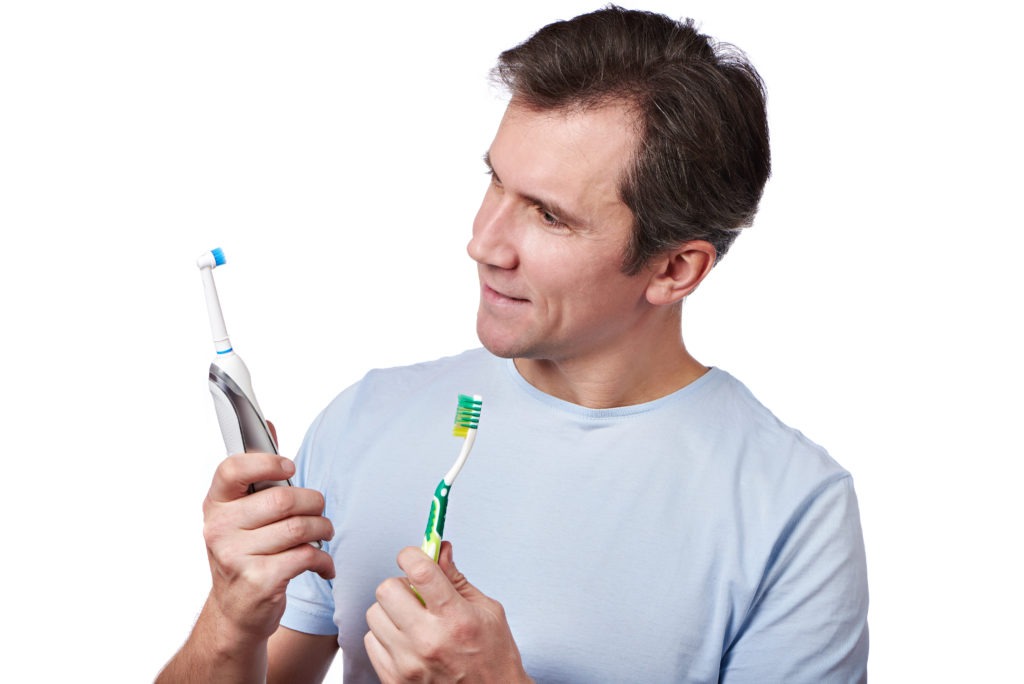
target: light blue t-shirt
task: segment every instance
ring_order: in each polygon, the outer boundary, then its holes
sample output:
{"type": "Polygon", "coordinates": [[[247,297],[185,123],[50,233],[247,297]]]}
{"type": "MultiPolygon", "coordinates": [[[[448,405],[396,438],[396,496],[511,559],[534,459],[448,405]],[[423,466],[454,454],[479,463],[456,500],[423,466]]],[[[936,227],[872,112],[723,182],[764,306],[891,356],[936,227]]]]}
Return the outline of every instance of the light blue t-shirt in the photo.
{"type": "Polygon", "coordinates": [[[291,582],[283,625],[306,633],[339,635],[347,684],[377,681],[364,650],[365,613],[381,580],[400,573],[394,560],[401,547],[420,544],[434,487],[454,461],[462,442],[450,433],[458,393],[482,395],[483,408],[475,449],[451,492],[444,538],[453,542],[457,566],[481,591],[502,603],[528,673],[539,682],[814,682],[856,682],[865,679],[868,644],[865,558],[856,499],[850,475],[800,433],[782,424],[733,377],[717,368],[673,394],[643,405],[595,410],[556,399],[527,384],[511,362],[477,349],[455,357],[409,367],[374,371],[333,401],[311,427],[297,460],[297,483],[322,491],[337,535],[328,546],[338,575],[331,584],[308,572],[291,582]]]}

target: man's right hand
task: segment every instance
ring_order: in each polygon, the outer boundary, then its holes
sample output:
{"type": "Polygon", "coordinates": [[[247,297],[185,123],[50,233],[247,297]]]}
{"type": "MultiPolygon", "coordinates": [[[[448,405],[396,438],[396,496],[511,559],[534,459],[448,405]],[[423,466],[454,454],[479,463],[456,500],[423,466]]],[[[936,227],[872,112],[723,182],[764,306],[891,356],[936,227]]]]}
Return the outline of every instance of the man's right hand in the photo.
{"type": "MultiPolygon", "coordinates": [[[[309,542],[332,539],[334,532],[330,521],[323,515],[324,497],[315,490],[289,486],[275,486],[248,495],[250,483],[285,480],[294,475],[295,465],[286,458],[264,452],[231,455],[218,466],[204,504],[204,532],[212,578],[212,589],[188,641],[162,670],[157,682],[224,681],[264,681],[267,676],[267,642],[277,629],[286,604],[285,592],[290,579],[309,569],[329,580],[335,575],[332,557],[309,542]]],[[[329,663],[334,650],[324,651],[324,668],[329,663]]]]}
{"type": "Polygon", "coordinates": [[[285,591],[289,580],[306,570],[312,570],[326,579],[334,578],[334,565],[330,555],[309,543],[333,538],[333,526],[323,515],[324,499],[319,491],[297,487],[275,486],[248,495],[249,485],[254,482],[284,480],[294,475],[295,466],[289,459],[270,454],[247,453],[233,455],[224,460],[217,469],[204,504],[204,532],[213,583],[210,600],[223,619],[222,628],[227,627],[241,640],[265,640],[276,630],[285,607],[285,591]]]}

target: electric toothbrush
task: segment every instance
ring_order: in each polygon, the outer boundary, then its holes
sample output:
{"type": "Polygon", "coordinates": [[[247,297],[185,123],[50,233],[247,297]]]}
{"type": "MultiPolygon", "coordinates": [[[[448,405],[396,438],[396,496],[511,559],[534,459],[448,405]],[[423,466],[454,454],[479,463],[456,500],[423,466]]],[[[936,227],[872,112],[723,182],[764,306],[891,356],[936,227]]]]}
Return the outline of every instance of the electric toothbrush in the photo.
{"type": "MultiPolygon", "coordinates": [[[[219,247],[201,255],[196,261],[203,281],[208,312],[216,355],[209,368],[209,387],[213,400],[218,421],[228,454],[248,452],[260,452],[278,454],[277,445],[263,416],[252,387],[250,373],[242,358],[234,351],[227,332],[213,275],[213,269],[226,263],[223,252],[219,247]]],[[[275,485],[291,485],[290,480],[258,482],[250,486],[250,492],[259,491],[275,485]]]]}

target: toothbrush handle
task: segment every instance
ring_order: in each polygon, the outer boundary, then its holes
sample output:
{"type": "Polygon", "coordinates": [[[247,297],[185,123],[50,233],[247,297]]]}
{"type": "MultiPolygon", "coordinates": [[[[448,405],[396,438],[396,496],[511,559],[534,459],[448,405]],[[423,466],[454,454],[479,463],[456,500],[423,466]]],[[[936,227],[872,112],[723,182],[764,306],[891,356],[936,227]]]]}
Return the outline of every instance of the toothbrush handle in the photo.
{"type": "MultiPolygon", "coordinates": [[[[230,376],[215,364],[210,364],[209,385],[222,435],[228,453],[259,452],[278,454],[276,444],[264,420],[250,400],[230,376]]],[[[268,481],[251,484],[250,491],[259,491],[275,485],[291,485],[290,481],[268,481]]]]}
{"type": "Polygon", "coordinates": [[[424,552],[436,562],[438,560],[444,527],[450,487],[442,478],[435,490],[421,548],[424,552]]]}
{"type": "MultiPolygon", "coordinates": [[[[260,452],[278,454],[276,443],[262,415],[249,397],[227,373],[215,363],[210,365],[209,376],[209,385],[219,424],[228,454],[248,452],[260,452]]],[[[264,481],[250,484],[249,493],[257,492],[275,486],[292,486],[290,479],[282,481],[264,481]]],[[[323,543],[318,541],[309,543],[317,548],[323,548],[323,543]]]]}

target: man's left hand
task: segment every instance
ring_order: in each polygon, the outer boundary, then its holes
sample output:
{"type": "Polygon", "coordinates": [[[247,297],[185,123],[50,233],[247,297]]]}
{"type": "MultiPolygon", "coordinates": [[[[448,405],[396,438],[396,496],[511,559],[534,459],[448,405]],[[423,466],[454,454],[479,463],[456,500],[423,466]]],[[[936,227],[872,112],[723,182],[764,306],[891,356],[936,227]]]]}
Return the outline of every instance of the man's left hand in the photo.
{"type": "Polygon", "coordinates": [[[382,682],[466,681],[511,683],[532,681],[525,672],[502,605],[477,590],[453,564],[451,543],[443,541],[437,565],[417,547],[403,548],[398,557],[398,565],[406,576],[390,578],[381,583],[376,590],[377,601],[367,612],[368,631],[364,641],[369,658],[382,682]],[[419,600],[410,588],[411,583],[424,601],[419,600]]]}

